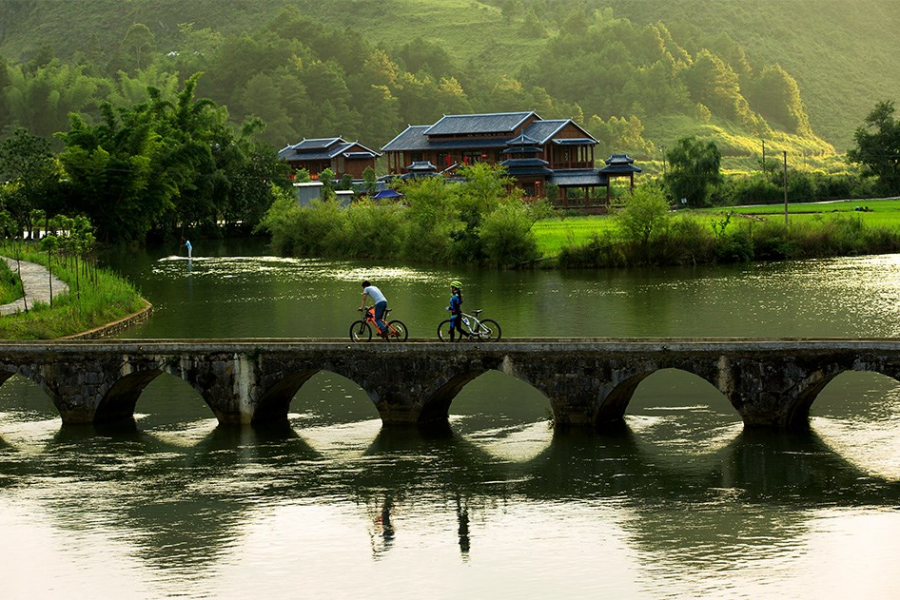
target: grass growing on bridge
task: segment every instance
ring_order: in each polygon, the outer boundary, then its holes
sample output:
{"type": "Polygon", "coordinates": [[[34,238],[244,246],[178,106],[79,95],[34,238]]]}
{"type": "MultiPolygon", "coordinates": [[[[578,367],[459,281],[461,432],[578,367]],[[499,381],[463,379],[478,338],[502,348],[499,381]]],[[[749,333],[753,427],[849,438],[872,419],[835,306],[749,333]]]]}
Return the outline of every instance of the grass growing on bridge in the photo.
{"type": "MultiPolygon", "coordinates": [[[[54,339],[84,332],[107,324],[139,311],[145,306],[145,301],[131,284],[105,269],[97,269],[92,280],[86,277],[80,267],[77,273],[74,264],[60,265],[54,261],[53,274],[69,285],[69,292],[57,295],[53,300],[52,307],[45,303],[38,303],[26,312],[0,317],[0,340],[54,339]]],[[[22,255],[22,260],[47,266],[47,254],[26,249],[22,255]]],[[[0,245],[0,255],[13,256],[15,250],[0,245]]]]}

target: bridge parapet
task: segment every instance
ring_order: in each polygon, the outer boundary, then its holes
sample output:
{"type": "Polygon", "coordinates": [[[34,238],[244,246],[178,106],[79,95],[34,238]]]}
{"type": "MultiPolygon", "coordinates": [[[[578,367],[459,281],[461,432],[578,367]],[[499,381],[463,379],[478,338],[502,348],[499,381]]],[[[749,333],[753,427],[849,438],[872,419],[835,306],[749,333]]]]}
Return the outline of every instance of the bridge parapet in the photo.
{"type": "Polygon", "coordinates": [[[331,371],[355,382],[367,393],[386,425],[446,422],[452,400],[466,384],[486,371],[497,370],[526,381],[548,397],[557,426],[599,426],[620,422],[639,382],[660,369],[677,369],[698,375],[722,392],[748,426],[791,427],[805,425],[811,403],[828,382],[844,371],[868,370],[900,379],[900,340],[585,340],[515,340],[482,344],[425,342],[354,344],[333,340],[200,340],[83,341],[0,344],[0,382],[17,373],[41,385],[56,405],[65,424],[133,419],[135,405],[146,386],[163,372],[180,377],[200,393],[222,425],[286,421],[291,398],[317,371],[331,371]]]}

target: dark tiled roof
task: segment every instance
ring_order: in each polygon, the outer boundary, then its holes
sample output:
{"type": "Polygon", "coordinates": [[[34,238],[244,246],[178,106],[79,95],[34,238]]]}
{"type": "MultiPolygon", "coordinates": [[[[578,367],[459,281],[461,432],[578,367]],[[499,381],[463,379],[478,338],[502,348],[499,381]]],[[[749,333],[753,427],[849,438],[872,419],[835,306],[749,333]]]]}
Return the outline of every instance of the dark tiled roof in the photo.
{"type": "Polygon", "coordinates": [[[520,158],[518,159],[509,159],[502,162],[501,165],[507,167],[546,167],[550,164],[546,161],[538,158],[520,158]]]}
{"type": "Polygon", "coordinates": [[[321,138],[319,139],[304,140],[297,144],[287,146],[278,152],[278,158],[285,160],[311,161],[316,160],[329,160],[341,154],[349,158],[373,158],[381,155],[357,142],[348,142],[340,138],[321,138]],[[363,150],[348,152],[354,145],[363,150]]]}
{"type": "Polygon", "coordinates": [[[475,114],[471,115],[446,115],[428,129],[426,133],[430,136],[439,135],[460,135],[506,133],[511,133],[525,121],[536,113],[530,112],[516,112],[510,113],[475,114]]]}
{"type": "Polygon", "coordinates": [[[561,187],[605,186],[608,185],[608,177],[605,175],[593,170],[556,170],[549,181],[561,187]]]}
{"type": "Polygon", "coordinates": [[[306,152],[298,153],[291,149],[286,153],[283,151],[278,154],[279,158],[286,160],[305,161],[311,161],[322,160],[326,161],[331,159],[345,149],[351,146],[348,144],[342,144],[336,152],[333,150],[328,150],[320,152],[306,152]]]}
{"type": "Polygon", "coordinates": [[[536,146],[534,147],[521,147],[505,148],[503,152],[508,155],[515,155],[536,154],[541,153],[542,149],[536,146]]]}
{"type": "Polygon", "coordinates": [[[634,165],[634,160],[625,154],[614,154],[605,160],[606,166],[600,169],[600,172],[605,173],[621,174],[634,173],[638,173],[642,172],[642,169],[634,165]]]}
{"type": "Polygon", "coordinates": [[[552,143],[559,145],[593,145],[597,143],[597,141],[591,138],[561,138],[552,140],[552,143]]]}
{"type": "Polygon", "coordinates": [[[626,154],[612,154],[609,158],[604,161],[607,165],[618,164],[633,164],[634,160],[626,154]]]}
{"type": "Polygon", "coordinates": [[[429,148],[428,140],[424,133],[430,126],[409,126],[402,132],[380,149],[383,151],[424,150],[429,148]]]}
{"type": "Polygon", "coordinates": [[[316,139],[305,139],[292,147],[297,151],[300,152],[319,150],[323,150],[329,148],[339,142],[344,144],[348,143],[340,138],[320,138],[316,139]]]}
{"type": "Polygon", "coordinates": [[[406,167],[406,170],[410,172],[433,172],[437,171],[437,167],[429,161],[415,161],[410,165],[406,167]]]}
{"type": "Polygon", "coordinates": [[[536,140],[539,145],[545,145],[550,138],[567,124],[570,120],[548,120],[544,121],[537,121],[531,124],[524,130],[523,134],[530,138],[536,140]]]}
{"type": "Polygon", "coordinates": [[[475,115],[463,115],[445,116],[437,123],[431,126],[410,126],[381,149],[388,152],[405,151],[444,151],[489,148],[505,148],[509,146],[543,146],[562,129],[571,124],[584,133],[584,137],[575,142],[564,143],[597,144],[596,140],[570,119],[545,121],[538,120],[530,124],[522,134],[510,139],[499,137],[477,137],[477,134],[511,133],[531,116],[541,119],[533,111],[519,113],[502,113],[475,115]],[[452,140],[430,137],[432,135],[472,135],[469,139],[452,140]]]}
{"type": "Polygon", "coordinates": [[[508,141],[507,145],[511,147],[516,146],[535,146],[541,143],[539,141],[523,134],[520,135],[508,141]]]}
{"type": "Polygon", "coordinates": [[[551,137],[570,124],[584,134],[585,143],[596,144],[597,140],[592,137],[589,133],[576,123],[569,118],[564,120],[557,120],[539,121],[531,124],[523,133],[537,140],[543,145],[547,143],[551,137]]]}
{"type": "Polygon", "coordinates": [[[536,176],[547,177],[552,175],[553,171],[547,168],[535,167],[509,167],[507,170],[508,175],[515,177],[528,176],[536,176]]]}
{"type": "Polygon", "coordinates": [[[507,140],[500,138],[473,138],[466,140],[440,140],[436,141],[430,140],[424,133],[428,126],[411,126],[380,149],[385,152],[398,151],[423,151],[427,150],[440,151],[491,148],[506,148],[507,140]]]}

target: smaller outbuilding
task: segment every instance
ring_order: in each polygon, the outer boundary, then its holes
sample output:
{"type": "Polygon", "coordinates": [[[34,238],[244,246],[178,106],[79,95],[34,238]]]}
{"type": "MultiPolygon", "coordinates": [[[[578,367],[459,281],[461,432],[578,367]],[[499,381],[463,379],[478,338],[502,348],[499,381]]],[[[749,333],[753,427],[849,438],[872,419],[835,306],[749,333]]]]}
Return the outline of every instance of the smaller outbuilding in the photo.
{"type": "Polygon", "coordinates": [[[403,197],[401,193],[389,188],[387,188],[379,191],[370,197],[371,199],[378,200],[394,200],[403,197]]]}
{"type": "MultiPolygon", "coordinates": [[[[599,173],[607,178],[607,182],[609,179],[619,177],[629,177],[630,189],[634,190],[634,177],[635,173],[641,173],[642,169],[634,165],[634,160],[626,154],[613,154],[603,162],[607,165],[600,169],[599,173]]],[[[607,204],[610,198],[610,190],[609,183],[607,183],[607,204]]]]}
{"type": "Polygon", "coordinates": [[[382,154],[355,142],[348,142],[339,137],[331,138],[306,139],[296,144],[287,146],[278,152],[278,157],[288,163],[293,170],[306,169],[309,173],[311,179],[316,180],[325,169],[331,169],[337,180],[348,174],[354,179],[362,179],[364,170],[369,167],[374,169],[376,161],[382,154]]]}

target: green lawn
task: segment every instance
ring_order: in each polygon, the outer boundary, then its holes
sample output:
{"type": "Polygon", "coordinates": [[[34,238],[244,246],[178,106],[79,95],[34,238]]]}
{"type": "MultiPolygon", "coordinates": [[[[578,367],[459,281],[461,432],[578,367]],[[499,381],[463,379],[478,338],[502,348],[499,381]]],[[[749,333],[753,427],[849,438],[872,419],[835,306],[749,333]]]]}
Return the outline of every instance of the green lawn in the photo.
{"type": "MultiPolygon", "coordinates": [[[[867,226],[876,227],[900,228],[900,199],[885,199],[881,200],[851,200],[835,202],[788,204],[788,222],[812,222],[839,215],[857,217],[867,226]],[[856,207],[868,207],[869,211],[855,211],[856,207]]],[[[594,234],[603,235],[608,231],[615,234],[616,222],[614,215],[592,215],[547,219],[537,222],[533,229],[537,237],[540,250],[545,257],[556,256],[564,246],[585,244],[594,234]]],[[[671,214],[676,218],[681,215],[707,220],[711,226],[731,212],[733,219],[751,218],[784,219],[784,204],[735,207],[721,207],[680,211],[671,214]]]]}

